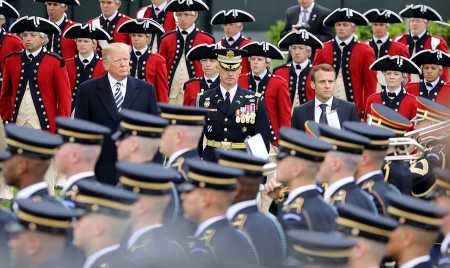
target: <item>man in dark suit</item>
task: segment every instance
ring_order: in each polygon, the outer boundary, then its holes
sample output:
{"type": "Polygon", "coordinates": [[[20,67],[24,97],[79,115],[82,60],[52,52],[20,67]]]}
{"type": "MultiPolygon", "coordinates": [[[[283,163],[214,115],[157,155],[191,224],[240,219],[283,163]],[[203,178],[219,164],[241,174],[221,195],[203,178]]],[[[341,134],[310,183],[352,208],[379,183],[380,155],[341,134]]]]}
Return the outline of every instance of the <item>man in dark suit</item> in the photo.
{"type": "Polygon", "coordinates": [[[340,125],[346,121],[361,121],[355,104],[336,98],[334,96],[336,85],[336,77],[334,69],[330,64],[320,64],[320,65],[314,66],[311,71],[311,86],[314,91],[315,89],[315,98],[294,109],[292,119],[292,127],[302,130],[306,129],[304,125],[306,121],[311,120],[323,124],[334,126],[340,125]],[[336,114],[338,119],[336,123],[336,114]],[[330,121],[334,118],[334,122],[330,121]]]}
{"type": "MultiPolygon", "coordinates": [[[[119,111],[122,109],[128,109],[151,114],[157,114],[156,97],[154,87],[145,82],[138,80],[130,76],[130,47],[122,43],[113,43],[104,48],[102,51],[105,69],[108,73],[100,78],[89,80],[80,85],[75,110],[75,117],[104,125],[110,128],[113,133],[117,130],[119,119],[119,111]]],[[[113,142],[110,137],[106,137],[102,147],[102,152],[96,166],[96,175],[99,181],[111,184],[116,184],[117,180],[114,165],[117,158],[117,151],[113,142]]]]}
{"type": "Polygon", "coordinates": [[[293,6],[289,7],[286,11],[285,22],[285,27],[281,34],[281,38],[295,28],[303,28],[307,30],[319,38],[323,42],[330,40],[332,37],[332,32],[330,27],[323,26],[323,21],[331,12],[331,10],[318,4],[313,0],[298,0],[298,5],[293,6]]]}

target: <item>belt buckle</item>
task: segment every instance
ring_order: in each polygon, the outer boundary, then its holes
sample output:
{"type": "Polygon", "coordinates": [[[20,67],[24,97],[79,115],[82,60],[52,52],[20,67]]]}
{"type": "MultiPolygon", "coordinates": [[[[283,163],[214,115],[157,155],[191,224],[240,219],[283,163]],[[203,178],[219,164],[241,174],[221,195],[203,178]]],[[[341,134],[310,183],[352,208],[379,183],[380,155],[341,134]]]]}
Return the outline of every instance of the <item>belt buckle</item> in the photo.
{"type": "Polygon", "coordinates": [[[232,142],[222,141],[221,142],[221,147],[224,149],[231,149],[232,147],[232,142]]]}

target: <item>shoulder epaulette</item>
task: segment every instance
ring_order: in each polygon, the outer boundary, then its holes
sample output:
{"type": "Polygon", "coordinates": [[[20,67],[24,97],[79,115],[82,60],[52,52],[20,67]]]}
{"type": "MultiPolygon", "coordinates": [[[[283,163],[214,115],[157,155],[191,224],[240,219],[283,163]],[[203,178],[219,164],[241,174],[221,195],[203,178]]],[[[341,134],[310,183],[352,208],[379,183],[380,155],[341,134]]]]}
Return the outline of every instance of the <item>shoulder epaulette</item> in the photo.
{"type": "Polygon", "coordinates": [[[54,57],[60,61],[60,67],[61,67],[65,66],[65,62],[64,58],[60,55],[54,52],[47,52],[49,51],[45,52],[46,54],[51,56],[54,57]]]}
{"type": "Polygon", "coordinates": [[[198,32],[206,35],[210,37],[214,40],[215,40],[214,36],[211,34],[202,30],[198,29],[197,30],[198,32]]]}
{"type": "Polygon", "coordinates": [[[6,60],[6,58],[10,57],[17,54],[22,54],[23,50],[21,51],[17,51],[11,52],[5,56],[4,60],[6,60]]]}
{"type": "Polygon", "coordinates": [[[280,65],[276,67],[273,69],[273,73],[278,70],[283,68],[287,68],[291,67],[287,65],[289,64],[282,64],[284,65],[280,65]]]}
{"type": "Polygon", "coordinates": [[[161,40],[167,36],[169,36],[171,34],[176,32],[175,28],[174,30],[172,30],[163,34],[161,37],[161,40]]]}
{"type": "Polygon", "coordinates": [[[191,83],[191,82],[195,81],[199,81],[203,78],[199,77],[194,77],[190,79],[185,82],[185,84],[191,83]]]}

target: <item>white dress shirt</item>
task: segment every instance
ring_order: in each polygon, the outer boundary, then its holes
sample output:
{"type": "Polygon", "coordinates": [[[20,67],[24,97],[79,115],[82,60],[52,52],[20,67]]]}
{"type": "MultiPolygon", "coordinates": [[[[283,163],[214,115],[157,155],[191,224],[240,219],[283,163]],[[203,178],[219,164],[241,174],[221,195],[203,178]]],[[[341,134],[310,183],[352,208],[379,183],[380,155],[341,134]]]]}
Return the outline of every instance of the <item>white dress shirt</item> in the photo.
{"type": "Polygon", "coordinates": [[[64,13],[62,17],[58,20],[55,22],[52,23],[56,24],[59,28],[65,20],[67,16],[65,13],[64,13]]]}
{"type": "Polygon", "coordinates": [[[248,207],[257,205],[257,201],[255,200],[247,200],[249,201],[245,201],[239,202],[234,204],[228,208],[226,214],[226,218],[230,221],[233,219],[238,212],[248,207]]]}
{"type": "Polygon", "coordinates": [[[373,39],[379,50],[380,49],[381,45],[385,43],[389,38],[389,35],[387,35],[381,38],[377,38],[374,36],[373,35],[373,39]],[[379,44],[376,42],[379,40],[381,40],[381,43],[379,44]]]}
{"type": "Polygon", "coordinates": [[[194,236],[197,237],[205,230],[210,226],[216,222],[221,220],[225,218],[225,216],[223,215],[219,216],[218,216],[210,218],[198,225],[197,229],[194,236]]]}
{"type": "Polygon", "coordinates": [[[80,180],[84,178],[91,177],[95,175],[94,171],[84,171],[86,172],[81,172],[73,175],[67,178],[63,186],[62,192],[64,193],[68,191],[70,187],[80,180]]]}
{"type": "Polygon", "coordinates": [[[91,268],[92,266],[95,262],[98,259],[102,256],[112,251],[119,249],[120,245],[119,244],[115,244],[115,245],[110,246],[102,249],[92,254],[88,257],[87,258],[83,266],[83,268],[91,268]]]}
{"type": "Polygon", "coordinates": [[[34,56],[35,57],[37,57],[39,54],[44,48],[42,46],[41,48],[33,52],[32,53],[27,50],[26,51],[27,56],[31,55],[30,54],[34,56]]]}
{"type": "Polygon", "coordinates": [[[124,98],[125,98],[126,93],[127,79],[128,78],[122,79],[124,80],[119,81],[114,78],[108,73],[108,78],[112,91],[113,96],[115,95],[116,85],[117,82],[120,82],[121,84],[121,91],[124,98]]]}
{"type": "Polygon", "coordinates": [[[234,41],[230,42],[227,40],[231,37],[225,36],[226,40],[226,42],[230,45],[232,45],[235,41],[239,39],[241,35],[241,32],[238,33],[233,36],[230,36],[234,39],[232,40],[234,41]]]}
{"type": "Polygon", "coordinates": [[[429,255],[425,255],[413,259],[405,263],[398,268],[412,268],[421,263],[428,262],[430,260],[430,256],[429,255]]]}
{"type": "Polygon", "coordinates": [[[300,6],[300,10],[301,9],[299,14],[298,23],[296,24],[301,25],[307,24],[310,18],[315,3],[313,2],[309,7],[305,9],[304,7],[300,6]],[[304,21],[302,20],[303,16],[303,12],[304,14],[306,11],[306,20],[304,21]]]}
{"type": "Polygon", "coordinates": [[[184,148],[186,149],[181,149],[173,153],[169,158],[166,165],[168,167],[170,167],[175,160],[177,158],[184,153],[190,150],[189,148],[184,148]]]}
{"type": "Polygon", "coordinates": [[[104,18],[110,22],[115,19],[115,18],[118,14],[118,11],[115,11],[113,15],[109,17],[105,17],[102,13],[103,18],[104,18]]]}
{"type": "MultiPolygon", "coordinates": [[[[234,97],[237,91],[238,86],[236,84],[234,87],[227,91],[230,93],[230,103],[232,103],[234,97]]],[[[220,85],[221,94],[222,94],[224,101],[226,98],[226,94],[227,90],[222,87],[222,85],[220,85]]]]}
{"type": "Polygon", "coordinates": [[[166,7],[167,3],[167,1],[165,1],[159,5],[158,6],[154,5],[153,6],[155,10],[156,15],[158,16],[160,12],[164,11],[166,7]],[[157,12],[156,8],[160,9],[157,12]]]}
{"type": "Polygon", "coordinates": [[[16,195],[16,199],[24,199],[28,198],[37,192],[44,189],[48,189],[48,184],[45,182],[40,182],[28,186],[18,191],[16,195]]]}
{"type": "Polygon", "coordinates": [[[146,46],[142,49],[138,50],[133,47],[133,52],[136,56],[139,60],[140,55],[139,57],[138,55],[137,57],[136,52],[140,52],[141,54],[141,56],[148,50],[148,46],[146,46]]]}
{"type": "Polygon", "coordinates": [[[395,94],[397,97],[400,92],[401,92],[402,88],[401,86],[397,88],[392,90],[393,89],[388,89],[390,88],[386,87],[386,92],[391,93],[395,93],[395,94]]]}
{"type": "Polygon", "coordinates": [[[365,182],[365,181],[373,176],[377,175],[381,175],[383,174],[381,170],[374,170],[376,171],[371,171],[367,173],[366,173],[359,177],[356,181],[357,184],[361,184],[365,182]]]}
{"type": "Polygon", "coordinates": [[[330,113],[331,111],[332,104],[333,100],[334,97],[332,96],[328,101],[324,103],[317,99],[317,97],[316,96],[315,101],[314,118],[315,122],[319,123],[320,116],[322,112],[322,110],[320,107],[321,104],[325,104],[327,105],[326,109],[326,113],[330,113]]]}
{"type": "Polygon", "coordinates": [[[130,237],[127,242],[127,248],[130,249],[142,235],[151,230],[162,227],[162,224],[154,224],[156,225],[152,225],[141,228],[134,232],[130,237]]]}
{"type": "Polygon", "coordinates": [[[331,196],[340,188],[345,185],[350,183],[354,181],[354,177],[350,176],[351,177],[346,177],[339,180],[331,184],[327,189],[324,194],[324,199],[326,202],[330,202],[331,196]]]}
{"type": "Polygon", "coordinates": [[[343,47],[339,45],[343,42],[345,43],[345,47],[346,46],[350,44],[350,42],[356,37],[353,35],[348,38],[344,40],[339,39],[336,35],[335,39],[337,43],[341,49],[342,51],[343,47]]]}
{"type": "Polygon", "coordinates": [[[298,196],[302,193],[307,191],[312,190],[318,189],[317,185],[311,184],[313,185],[306,185],[298,187],[291,191],[290,190],[287,200],[283,203],[285,204],[289,204],[298,196]]]}
{"type": "Polygon", "coordinates": [[[425,81],[425,84],[427,90],[429,91],[433,90],[436,85],[437,85],[440,80],[440,78],[438,78],[433,81],[425,81]],[[427,83],[431,83],[432,87],[428,87],[426,84],[427,83]]]}
{"type": "Polygon", "coordinates": [[[297,63],[293,61],[294,69],[296,73],[297,77],[297,79],[298,79],[301,72],[303,70],[310,64],[310,60],[308,59],[305,60],[305,61],[301,63],[297,63]],[[297,66],[295,65],[300,65],[301,69],[294,68],[297,66]]]}
{"type": "Polygon", "coordinates": [[[80,60],[85,66],[91,62],[95,55],[96,54],[92,53],[88,56],[87,57],[83,57],[80,53],[79,55],[79,58],[80,60]],[[84,64],[83,61],[84,60],[88,60],[88,63],[84,64]]]}
{"type": "Polygon", "coordinates": [[[181,31],[185,31],[189,34],[185,35],[181,34],[186,41],[187,36],[193,32],[195,30],[196,26],[194,23],[192,26],[184,30],[178,27],[178,31],[181,33],[183,32],[181,31]]]}

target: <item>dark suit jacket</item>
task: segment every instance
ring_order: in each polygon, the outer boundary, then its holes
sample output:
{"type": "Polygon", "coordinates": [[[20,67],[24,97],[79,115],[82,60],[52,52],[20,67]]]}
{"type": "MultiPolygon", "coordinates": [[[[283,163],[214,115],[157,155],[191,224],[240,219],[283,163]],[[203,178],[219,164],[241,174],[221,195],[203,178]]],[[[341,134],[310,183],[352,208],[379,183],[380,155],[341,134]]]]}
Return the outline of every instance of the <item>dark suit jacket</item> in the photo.
{"type": "MultiPolygon", "coordinates": [[[[340,124],[346,121],[360,121],[359,114],[356,107],[354,103],[348,102],[334,97],[332,103],[331,110],[336,110],[339,118],[340,124]]],[[[292,128],[300,129],[304,131],[304,125],[306,121],[310,120],[314,121],[315,98],[300,106],[294,109],[292,119],[292,128]]]]}
{"type": "MultiPolygon", "coordinates": [[[[113,134],[116,130],[120,120],[119,116],[119,112],[114,101],[111,87],[108,78],[107,74],[102,77],[86,81],[79,86],[75,110],[75,117],[101,124],[110,128],[113,134]]],[[[126,92],[124,101],[122,105],[122,109],[128,109],[151,114],[158,114],[155,91],[151,85],[128,75],[126,92]]],[[[96,166],[96,176],[100,182],[104,182],[115,185],[117,181],[115,169],[115,163],[117,159],[117,153],[115,145],[111,138],[107,137],[104,141],[101,154],[96,166]]]]}
{"type": "MultiPolygon", "coordinates": [[[[331,13],[331,10],[316,3],[315,3],[309,18],[308,25],[309,23],[309,28],[305,28],[317,37],[323,42],[330,40],[333,36],[332,31],[330,27],[324,27],[322,23],[325,18],[331,13]]],[[[299,14],[301,11],[300,5],[290,6],[286,11],[285,22],[285,27],[281,33],[281,37],[282,37],[291,31],[293,25],[297,24],[299,18],[299,14]]]]}

